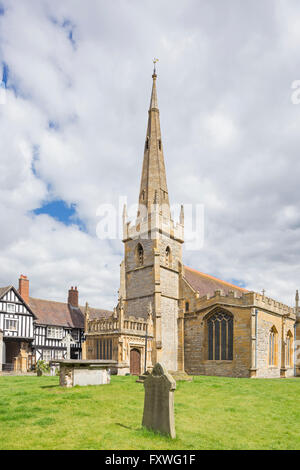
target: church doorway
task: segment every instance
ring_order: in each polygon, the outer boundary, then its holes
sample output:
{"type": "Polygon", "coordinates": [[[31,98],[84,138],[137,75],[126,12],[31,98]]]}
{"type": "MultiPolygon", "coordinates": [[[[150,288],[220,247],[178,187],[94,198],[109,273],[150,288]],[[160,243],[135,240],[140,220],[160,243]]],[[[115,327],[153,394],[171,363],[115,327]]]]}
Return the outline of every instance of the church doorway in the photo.
{"type": "Polygon", "coordinates": [[[141,371],[141,355],[139,350],[137,349],[131,349],[130,354],[130,374],[133,375],[140,375],[141,371]]]}

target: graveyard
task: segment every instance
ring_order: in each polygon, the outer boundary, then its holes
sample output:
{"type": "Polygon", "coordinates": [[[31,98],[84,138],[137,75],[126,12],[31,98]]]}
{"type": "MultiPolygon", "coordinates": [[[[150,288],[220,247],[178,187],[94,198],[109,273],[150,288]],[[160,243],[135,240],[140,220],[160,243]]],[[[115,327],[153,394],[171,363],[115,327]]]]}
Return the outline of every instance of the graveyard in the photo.
{"type": "Polygon", "coordinates": [[[264,379],[256,380],[201,376],[194,377],[192,382],[177,382],[174,398],[176,435],[175,439],[147,430],[142,425],[144,398],[144,385],[136,382],[136,377],[130,376],[124,377],[112,376],[110,385],[64,388],[59,386],[59,377],[41,376],[0,376],[0,450],[47,449],[57,450],[64,449],[134,450],[143,449],[147,450],[246,449],[300,449],[300,382],[296,379],[264,379]]]}

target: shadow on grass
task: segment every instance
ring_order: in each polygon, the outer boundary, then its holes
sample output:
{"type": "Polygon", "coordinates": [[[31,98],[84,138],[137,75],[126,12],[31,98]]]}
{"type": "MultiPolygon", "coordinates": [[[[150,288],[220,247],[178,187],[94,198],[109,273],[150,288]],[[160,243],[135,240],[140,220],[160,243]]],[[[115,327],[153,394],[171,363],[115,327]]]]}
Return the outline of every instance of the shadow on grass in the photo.
{"type": "Polygon", "coordinates": [[[57,388],[58,390],[59,386],[57,385],[49,385],[47,386],[40,386],[40,388],[44,389],[48,389],[57,388]]]}
{"type": "Polygon", "coordinates": [[[138,431],[139,429],[140,428],[136,428],[129,426],[127,426],[121,423],[115,423],[116,425],[124,428],[127,429],[134,431],[138,431]]]}

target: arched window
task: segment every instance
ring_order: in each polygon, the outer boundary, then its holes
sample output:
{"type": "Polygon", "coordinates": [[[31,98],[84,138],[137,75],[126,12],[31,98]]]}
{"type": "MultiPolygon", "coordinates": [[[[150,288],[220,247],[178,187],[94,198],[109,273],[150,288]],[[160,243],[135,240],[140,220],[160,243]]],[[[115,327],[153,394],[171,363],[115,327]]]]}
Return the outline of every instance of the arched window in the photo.
{"type": "Polygon", "coordinates": [[[273,326],[270,331],[269,334],[269,366],[276,366],[278,362],[277,360],[278,350],[278,335],[275,326],[273,326]]]}
{"type": "Polygon", "coordinates": [[[143,266],[144,262],[144,252],[143,248],[141,244],[138,244],[137,247],[137,263],[139,266],[143,266]]]}
{"type": "Polygon", "coordinates": [[[188,312],[189,310],[189,302],[186,302],[185,305],[185,312],[188,312]]]}
{"type": "Polygon", "coordinates": [[[165,251],[165,262],[166,266],[170,266],[171,258],[171,252],[169,247],[167,247],[165,251]]]}
{"type": "Polygon", "coordinates": [[[291,366],[292,364],[292,353],[293,347],[292,349],[293,343],[293,336],[290,330],[289,330],[287,334],[286,341],[286,364],[287,366],[291,366]]]}
{"type": "Polygon", "coordinates": [[[209,317],[207,321],[208,331],[208,360],[233,360],[233,315],[221,310],[216,312],[209,317]]]}

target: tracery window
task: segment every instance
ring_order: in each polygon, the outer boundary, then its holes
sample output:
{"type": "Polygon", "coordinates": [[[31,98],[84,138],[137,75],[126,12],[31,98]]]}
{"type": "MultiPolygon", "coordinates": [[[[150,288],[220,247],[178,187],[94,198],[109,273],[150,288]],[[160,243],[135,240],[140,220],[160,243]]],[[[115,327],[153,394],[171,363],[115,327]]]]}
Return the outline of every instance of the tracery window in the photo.
{"type": "Polygon", "coordinates": [[[273,326],[270,331],[269,334],[269,366],[276,366],[278,362],[277,360],[278,350],[278,335],[275,326],[273,326]]]}
{"type": "Polygon", "coordinates": [[[287,334],[286,341],[286,364],[287,366],[291,366],[292,364],[292,347],[293,337],[291,332],[290,330],[287,334]]]}
{"type": "Polygon", "coordinates": [[[207,322],[208,330],[208,360],[233,360],[233,315],[221,310],[216,312],[208,318],[207,322]]]}

